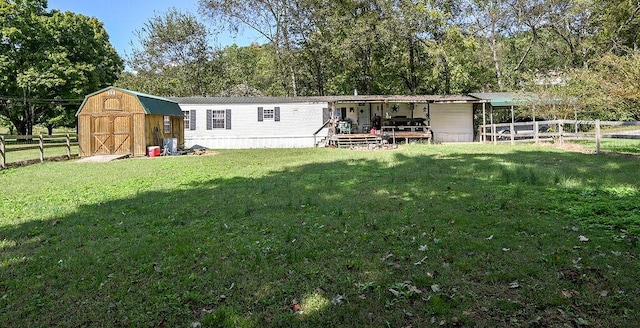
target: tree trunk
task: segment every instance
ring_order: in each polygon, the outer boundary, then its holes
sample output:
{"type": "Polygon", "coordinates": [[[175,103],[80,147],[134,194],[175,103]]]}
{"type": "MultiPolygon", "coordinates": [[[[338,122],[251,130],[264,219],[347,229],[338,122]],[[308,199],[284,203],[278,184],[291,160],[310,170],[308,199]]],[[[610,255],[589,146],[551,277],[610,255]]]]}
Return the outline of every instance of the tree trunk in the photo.
{"type": "Polygon", "coordinates": [[[499,57],[497,51],[496,23],[494,21],[492,24],[491,34],[490,47],[492,52],[492,56],[497,80],[499,91],[503,91],[503,84],[501,71],[501,67],[499,57]]]}
{"type": "Polygon", "coordinates": [[[443,67],[444,82],[445,82],[444,90],[444,94],[450,94],[451,90],[451,73],[450,66],[446,57],[444,54],[441,54],[440,57],[443,67]]]}
{"type": "Polygon", "coordinates": [[[418,79],[416,75],[416,67],[415,60],[416,46],[413,37],[408,37],[409,49],[409,70],[408,85],[411,95],[415,95],[417,92],[417,81],[418,79]]]}

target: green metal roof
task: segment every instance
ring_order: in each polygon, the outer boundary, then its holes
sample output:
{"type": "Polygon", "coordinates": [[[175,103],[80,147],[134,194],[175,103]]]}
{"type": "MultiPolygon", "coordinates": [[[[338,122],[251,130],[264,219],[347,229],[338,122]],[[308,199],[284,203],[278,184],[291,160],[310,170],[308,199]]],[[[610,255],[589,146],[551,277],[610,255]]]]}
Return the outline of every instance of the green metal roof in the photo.
{"type": "Polygon", "coordinates": [[[499,92],[495,93],[470,93],[469,95],[476,98],[489,101],[493,107],[505,107],[522,105],[532,101],[533,99],[531,95],[527,95],[519,94],[508,92],[499,92]]]}
{"type": "Polygon", "coordinates": [[[136,97],[142,106],[146,114],[169,116],[183,116],[182,111],[177,102],[172,100],[156,96],[111,86],[97,91],[86,96],[83,102],[77,112],[76,117],[84,106],[88,98],[95,95],[111,89],[132,95],[136,97]]]}

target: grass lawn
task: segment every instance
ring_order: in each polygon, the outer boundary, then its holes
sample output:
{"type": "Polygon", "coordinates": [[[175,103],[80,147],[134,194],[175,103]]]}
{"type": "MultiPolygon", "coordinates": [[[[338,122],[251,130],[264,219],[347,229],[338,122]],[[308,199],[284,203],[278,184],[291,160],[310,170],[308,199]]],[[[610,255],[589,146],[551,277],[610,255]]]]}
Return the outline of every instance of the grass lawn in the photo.
{"type": "Polygon", "coordinates": [[[471,145],[409,145],[396,150],[354,151],[341,149],[223,150],[216,155],[129,159],[108,163],[52,162],[0,171],[0,326],[13,327],[63,326],[200,327],[271,327],[294,326],[320,327],[525,326],[636,326],[640,315],[639,256],[640,216],[638,159],[566,152],[551,147],[471,145]]]}
{"type": "MultiPolygon", "coordinates": [[[[36,148],[36,149],[23,150],[17,151],[11,151],[11,147],[7,147],[8,150],[6,154],[6,163],[9,164],[18,162],[29,161],[35,161],[39,160],[40,156],[40,150],[36,148]]],[[[44,150],[44,154],[45,160],[50,159],[56,157],[67,156],[67,151],[66,147],[46,147],[46,144],[44,150]]],[[[78,146],[71,146],[71,152],[72,156],[78,156],[78,146]]]]}

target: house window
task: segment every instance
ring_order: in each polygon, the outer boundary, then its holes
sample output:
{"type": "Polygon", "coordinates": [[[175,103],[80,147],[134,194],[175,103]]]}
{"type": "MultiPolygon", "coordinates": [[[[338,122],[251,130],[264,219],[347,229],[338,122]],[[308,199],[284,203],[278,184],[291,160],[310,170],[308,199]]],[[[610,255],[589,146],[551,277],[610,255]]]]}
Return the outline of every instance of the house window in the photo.
{"type": "MultiPolygon", "coordinates": [[[[206,111],[207,115],[207,130],[218,129],[224,129],[231,130],[231,109],[221,110],[213,110],[209,109],[206,111]]],[[[194,118],[192,115],[191,121],[194,122],[194,118]]]]}
{"type": "Polygon", "coordinates": [[[170,116],[164,116],[164,133],[167,134],[171,132],[171,121],[170,116]]]}
{"type": "Polygon", "coordinates": [[[182,111],[184,116],[184,126],[188,128],[190,125],[190,111],[182,111]]]}
{"type": "Polygon", "coordinates": [[[225,111],[223,110],[213,110],[212,113],[211,127],[214,129],[224,129],[225,127],[225,111]]]}
{"type": "Polygon", "coordinates": [[[258,107],[258,122],[262,122],[266,120],[279,122],[280,120],[280,107],[268,108],[258,107]]]}
{"type": "Polygon", "coordinates": [[[273,109],[266,109],[266,108],[264,109],[263,118],[266,120],[273,120],[275,116],[275,110],[273,109]]]}
{"type": "Polygon", "coordinates": [[[207,110],[207,115],[209,119],[209,121],[207,125],[207,130],[216,129],[224,129],[225,127],[225,111],[223,110],[213,110],[209,109],[211,110],[207,110]]]}

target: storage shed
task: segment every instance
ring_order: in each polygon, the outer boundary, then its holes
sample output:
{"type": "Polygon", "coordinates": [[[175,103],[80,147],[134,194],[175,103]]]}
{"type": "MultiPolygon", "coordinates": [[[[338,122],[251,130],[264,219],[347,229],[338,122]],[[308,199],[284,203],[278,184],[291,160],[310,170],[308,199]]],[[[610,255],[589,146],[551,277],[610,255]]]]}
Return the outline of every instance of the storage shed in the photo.
{"type": "Polygon", "coordinates": [[[86,96],[76,115],[78,119],[78,130],[79,156],[84,157],[98,155],[121,155],[144,156],[148,146],[162,146],[164,139],[175,138],[178,145],[184,144],[184,115],[177,103],[168,99],[124,89],[113,87],[108,87],[86,96]]]}

